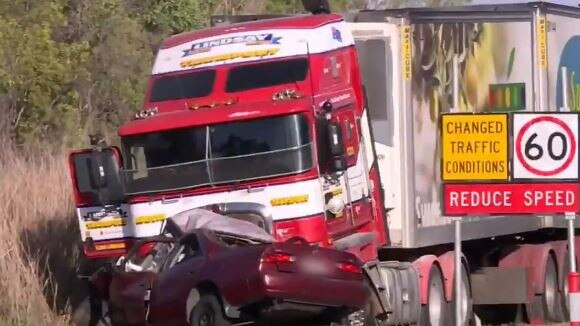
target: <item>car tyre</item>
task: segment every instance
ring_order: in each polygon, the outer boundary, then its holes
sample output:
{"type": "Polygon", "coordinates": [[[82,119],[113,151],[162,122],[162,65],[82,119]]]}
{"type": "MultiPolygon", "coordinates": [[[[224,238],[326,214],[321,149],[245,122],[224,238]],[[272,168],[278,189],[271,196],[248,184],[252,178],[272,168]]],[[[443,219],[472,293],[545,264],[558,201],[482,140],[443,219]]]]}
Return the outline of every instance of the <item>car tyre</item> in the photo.
{"type": "Polygon", "coordinates": [[[98,326],[109,326],[113,325],[109,315],[109,306],[107,302],[103,300],[102,302],[101,300],[101,310],[95,325],[98,326]]]}
{"type": "Polygon", "coordinates": [[[372,290],[372,286],[369,280],[367,280],[366,283],[371,293],[371,297],[370,297],[362,311],[364,320],[363,321],[363,326],[378,326],[379,324],[377,318],[376,319],[377,313],[376,306],[380,305],[379,300],[375,295],[374,291],[372,290]]]}
{"type": "Polygon", "coordinates": [[[364,310],[364,326],[377,326],[379,325],[376,318],[376,309],[373,301],[369,301],[366,306],[364,310]]]}
{"type": "Polygon", "coordinates": [[[219,300],[214,294],[208,293],[203,293],[200,299],[193,308],[190,315],[190,326],[230,326],[231,324],[224,316],[223,310],[219,300]]]}
{"type": "MultiPolygon", "coordinates": [[[[363,309],[354,312],[344,317],[339,321],[334,322],[329,325],[331,326],[378,326],[379,324],[376,318],[377,313],[376,308],[377,300],[374,296],[374,293],[371,296],[363,308],[363,309]]],[[[370,281],[366,281],[368,287],[370,287],[369,282],[370,281]]]]}

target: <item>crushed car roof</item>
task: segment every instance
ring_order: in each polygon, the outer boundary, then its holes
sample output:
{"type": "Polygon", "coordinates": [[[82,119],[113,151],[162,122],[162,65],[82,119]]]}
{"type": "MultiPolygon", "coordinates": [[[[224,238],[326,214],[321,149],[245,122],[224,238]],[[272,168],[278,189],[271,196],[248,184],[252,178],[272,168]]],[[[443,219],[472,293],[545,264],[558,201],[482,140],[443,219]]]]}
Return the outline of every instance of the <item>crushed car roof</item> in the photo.
{"type": "Polygon", "coordinates": [[[204,209],[195,208],[178,213],[169,218],[183,234],[188,233],[196,229],[205,229],[216,232],[221,232],[271,243],[276,241],[273,236],[268,233],[263,229],[253,223],[215,213],[211,211],[204,209]]]}

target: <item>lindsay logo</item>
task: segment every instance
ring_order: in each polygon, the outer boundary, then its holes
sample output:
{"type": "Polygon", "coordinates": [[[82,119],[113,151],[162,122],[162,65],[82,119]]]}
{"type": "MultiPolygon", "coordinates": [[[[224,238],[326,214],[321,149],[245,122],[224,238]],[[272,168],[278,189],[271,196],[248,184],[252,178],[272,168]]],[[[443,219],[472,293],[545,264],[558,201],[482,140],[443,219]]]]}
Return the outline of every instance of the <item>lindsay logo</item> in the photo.
{"type": "Polygon", "coordinates": [[[266,34],[250,35],[229,37],[208,41],[200,42],[192,44],[190,48],[182,51],[185,53],[181,57],[186,57],[195,54],[209,51],[211,48],[226,45],[244,43],[247,45],[279,44],[282,37],[276,37],[271,33],[266,34]]]}
{"type": "Polygon", "coordinates": [[[332,38],[337,41],[341,43],[342,43],[342,35],[340,30],[334,27],[331,28],[332,34],[332,38]]]}

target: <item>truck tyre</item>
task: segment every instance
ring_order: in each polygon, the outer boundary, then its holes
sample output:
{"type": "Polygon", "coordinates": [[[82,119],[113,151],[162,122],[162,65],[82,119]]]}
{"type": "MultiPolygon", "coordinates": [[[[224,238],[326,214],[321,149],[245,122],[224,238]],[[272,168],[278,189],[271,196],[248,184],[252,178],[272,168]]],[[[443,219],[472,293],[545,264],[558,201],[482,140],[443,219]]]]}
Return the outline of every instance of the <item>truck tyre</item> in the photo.
{"type": "MultiPolygon", "coordinates": [[[[469,326],[473,325],[474,319],[473,312],[471,287],[465,266],[462,264],[461,279],[462,277],[461,284],[462,297],[461,304],[462,318],[461,325],[465,326],[469,326]]],[[[457,297],[455,293],[455,285],[453,285],[453,297],[450,305],[450,309],[449,313],[452,325],[456,325],[455,320],[455,310],[458,303],[457,297]]]]}
{"type": "Polygon", "coordinates": [[[558,304],[558,294],[559,296],[557,281],[557,270],[555,261],[552,255],[548,255],[545,269],[544,286],[543,285],[544,290],[542,294],[536,295],[531,303],[526,305],[527,318],[529,323],[548,323],[557,320],[556,311],[558,304]]]}
{"type": "Polygon", "coordinates": [[[569,253],[570,252],[566,251],[565,257],[563,265],[563,270],[562,279],[560,283],[560,313],[561,319],[557,322],[569,322],[569,308],[568,285],[568,276],[570,269],[569,253]]]}
{"type": "Polygon", "coordinates": [[[198,301],[192,309],[190,316],[190,326],[230,326],[232,323],[228,322],[224,316],[223,309],[218,298],[214,294],[208,293],[203,293],[198,301]]]}
{"type": "Polygon", "coordinates": [[[421,311],[420,326],[446,326],[450,325],[449,320],[449,306],[445,300],[444,287],[442,277],[442,273],[437,265],[433,265],[430,269],[427,293],[427,304],[421,307],[421,311]]]}

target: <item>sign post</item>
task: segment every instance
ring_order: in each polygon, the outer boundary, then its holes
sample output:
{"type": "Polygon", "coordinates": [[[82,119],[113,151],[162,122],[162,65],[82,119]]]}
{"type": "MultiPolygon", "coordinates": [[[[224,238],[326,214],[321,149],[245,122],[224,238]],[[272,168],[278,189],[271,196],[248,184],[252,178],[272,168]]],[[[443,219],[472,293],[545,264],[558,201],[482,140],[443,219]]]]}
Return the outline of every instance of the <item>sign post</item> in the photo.
{"type": "MultiPolygon", "coordinates": [[[[454,282],[456,297],[456,302],[459,303],[455,305],[455,326],[461,326],[461,306],[460,302],[462,302],[461,279],[462,279],[461,259],[462,248],[461,241],[461,219],[456,217],[453,222],[455,227],[454,248],[455,274],[455,282],[454,282]]],[[[458,61],[458,57],[455,52],[453,59],[453,104],[452,113],[456,113],[459,108],[459,99],[458,94],[459,90],[458,61]]]]}
{"type": "Polygon", "coordinates": [[[456,297],[455,299],[457,303],[455,306],[455,326],[462,326],[461,319],[461,312],[462,304],[460,304],[462,301],[462,296],[463,295],[461,288],[462,273],[461,254],[462,250],[461,235],[461,218],[455,217],[453,218],[455,230],[454,252],[455,268],[455,273],[454,282],[456,297]]]}
{"type": "MultiPolygon", "coordinates": [[[[443,193],[446,194],[446,186],[459,186],[464,182],[469,182],[487,180],[505,180],[509,177],[508,168],[508,118],[506,114],[464,114],[452,112],[441,117],[441,134],[442,152],[441,172],[443,183],[443,193]]],[[[453,217],[454,229],[454,247],[455,269],[454,282],[456,301],[461,303],[462,297],[462,269],[461,256],[462,250],[461,227],[463,212],[457,214],[445,204],[443,208],[444,214],[453,217]]],[[[462,305],[458,303],[455,307],[455,314],[456,326],[462,325],[462,305]]]]}
{"type": "MultiPolygon", "coordinates": [[[[574,319],[574,312],[576,308],[574,304],[579,304],[575,300],[574,296],[578,296],[578,293],[572,293],[574,292],[578,292],[579,288],[575,287],[572,280],[577,280],[578,276],[576,272],[575,245],[575,227],[576,211],[566,213],[568,248],[568,257],[570,269],[568,277],[569,281],[568,292],[569,302],[568,310],[570,314],[569,319],[571,321],[571,325],[579,321],[574,319]]],[[[563,106],[560,111],[566,112],[570,112],[569,106],[568,87],[568,78],[567,67],[561,67],[562,89],[563,106]]]]}
{"type": "Polygon", "coordinates": [[[569,257],[568,257],[570,265],[570,273],[576,273],[575,248],[575,223],[576,213],[572,212],[570,213],[566,213],[568,240],[568,249],[569,257]]]}
{"type": "MultiPolygon", "coordinates": [[[[513,178],[518,180],[541,179],[556,179],[574,182],[579,179],[578,132],[580,126],[578,114],[569,112],[566,101],[566,96],[564,96],[564,106],[561,113],[543,114],[514,114],[514,130],[519,130],[515,135],[516,158],[514,164],[513,178]]],[[[575,256],[575,233],[574,226],[578,207],[572,207],[564,212],[567,224],[569,261],[571,273],[576,271],[575,256]]]]}
{"type": "MultiPolygon", "coordinates": [[[[461,259],[462,247],[461,240],[462,242],[461,231],[461,219],[456,217],[453,220],[455,229],[454,244],[454,258],[455,272],[454,281],[456,299],[457,304],[455,306],[455,326],[461,326],[461,307],[462,297],[461,284],[462,276],[461,259]]],[[[452,113],[456,113],[459,108],[459,78],[458,73],[459,69],[458,64],[458,56],[455,52],[453,59],[453,104],[452,113]]]]}
{"type": "MultiPolygon", "coordinates": [[[[461,219],[466,216],[515,215],[565,215],[567,222],[571,271],[575,272],[574,219],[580,210],[579,139],[580,117],[579,113],[563,112],[474,113],[457,113],[453,112],[441,114],[441,172],[443,199],[443,216],[453,217],[455,232],[455,285],[456,300],[460,300],[462,295],[461,268],[461,219]]],[[[456,304],[455,318],[458,326],[463,312],[456,304]]]]}
{"type": "Polygon", "coordinates": [[[513,174],[511,179],[524,181],[537,180],[549,180],[549,184],[554,186],[554,193],[563,189],[559,187],[558,182],[571,182],[564,184],[568,187],[575,184],[576,190],[575,194],[567,193],[563,206],[557,208],[553,207],[551,213],[564,213],[567,225],[570,272],[576,272],[575,259],[574,222],[578,209],[578,181],[579,177],[578,132],[580,126],[578,114],[569,112],[567,102],[567,97],[564,93],[564,103],[563,112],[553,113],[514,114],[513,120],[514,132],[513,174]]]}
{"type": "MultiPolygon", "coordinates": [[[[504,181],[509,178],[508,165],[508,135],[508,114],[469,114],[458,113],[459,105],[459,91],[458,58],[456,53],[453,59],[454,90],[453,95],[454,104],[450,113],[441,116],[441,176],[443,183],[443,194],[447,185],[457,185],[467,182],[496,180],[497,181],[504,181]]],[[[455,300],[459,303],[455,305],[455,326],[463,325],[462,297],[468,293],[462,293],[462,240],[461,231],[462,216],[469,214],[446,214],[448,205],[444,204],[443,211],[444,215],[451,216],[454,226],[454,256],[455,268],[454,278],[455,300]]]]}

